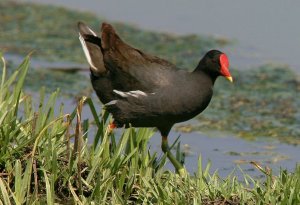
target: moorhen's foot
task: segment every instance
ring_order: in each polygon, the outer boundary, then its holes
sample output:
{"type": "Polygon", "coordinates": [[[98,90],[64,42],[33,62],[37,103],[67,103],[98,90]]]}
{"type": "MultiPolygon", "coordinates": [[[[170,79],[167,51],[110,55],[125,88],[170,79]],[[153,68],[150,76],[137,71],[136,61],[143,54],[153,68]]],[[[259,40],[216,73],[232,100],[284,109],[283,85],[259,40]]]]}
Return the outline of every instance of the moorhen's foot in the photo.
{"type": "MultiPolygon", "coordinates": [[[[205,110],[211,100],[213,93],[213,86],[218,76],[222,76],[232,82],[232,78],[229,69],[229,60],[225,53],[217,50],[209,50],[199,62],[196,68],[191,72],[182,69],[178,69],[175,65],[161,58],[146,53],[129,45],[122,40],[111,25],[106,23],[102,24],[101,34],[99,35],[82,22],[78,22],[79,37],[85,55],[91,70],[91,81],[94,89],[101,102],[105,105],[105,109],[112,114],[117,126],[134,127],[157,127],[162,136],[168,136],[168,134],[174,124],[191,119],[205,110]]],[[[162,149],[176,169],[180,175],[185,175],[186,172],[183,166],[172,154],[168,147],[167,137],[163,137],[162,142],[162,149]]]]}
{"type": "Polygon", "coordinates": [[[166,136],[162,136],[162,142],[161,146],[162,150],[165,154],[167,154],[168,159],[169,159],[175,168],[177,173],[179,173],[179,175],[183,177],[186,176],[187,173],[184,167],[176,158],[172,153],[169,147],[168,142],[168,138],[166,136]]]}

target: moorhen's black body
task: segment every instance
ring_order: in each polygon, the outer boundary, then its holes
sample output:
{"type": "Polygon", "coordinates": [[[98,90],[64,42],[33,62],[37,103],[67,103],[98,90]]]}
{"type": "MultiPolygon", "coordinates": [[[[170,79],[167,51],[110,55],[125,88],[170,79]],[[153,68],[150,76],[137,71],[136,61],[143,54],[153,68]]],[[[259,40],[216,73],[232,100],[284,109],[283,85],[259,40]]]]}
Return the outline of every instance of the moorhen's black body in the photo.
{"type": "Polygon", "coordinates": [[[196,69],[192,72],[181,70],[171,63],[155,56],[149,55],[124,43],[116,33],[111,25],[103,23],[102,28],[101,38],[96,35],[92,30],[80,21],[78,24],[80,39],[82,46],[90,67],[92,85],[101,101],[105,104],[105,108],[113,115],[114,123],[117,127],[127,126],[140,127],[157,127],[162,136],[162,148],[179,173],[183,175],[184,169],[171,153],[168,148],[167,137],[172,126],[176,123],[185,121],[190,119],[202,112],[208,106],[213,94],[213,86],[215,81],[218,76],[223,76],[232,82],[232,78],[228,70],[229,64],[227,56],[222,52],[215,50],[209,51],[200,61],[196,69]]]}

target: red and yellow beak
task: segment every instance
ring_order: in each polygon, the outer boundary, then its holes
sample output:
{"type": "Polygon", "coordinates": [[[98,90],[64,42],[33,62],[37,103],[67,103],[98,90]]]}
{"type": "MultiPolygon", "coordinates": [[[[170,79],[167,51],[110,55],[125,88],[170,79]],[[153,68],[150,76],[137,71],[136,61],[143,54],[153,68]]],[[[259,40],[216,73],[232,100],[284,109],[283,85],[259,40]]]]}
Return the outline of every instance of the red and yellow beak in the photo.
{"type": "Polygon", "coordinates": [[[225,55],[224,53],[220,55],[220,61],[221,67],[220,72],[222,76],[223,76],[232,83],[233,82],[233,78],[232,78],[228,68],[229,68],[229,61],[227,55],[226,57],[226,53],[225,55]]]}
{"type": "Polygon", "coordinates": [[[233,82],[233,78],[230,76],[225,76],[225,78],[231,82],[232,84],[233,82]]]}

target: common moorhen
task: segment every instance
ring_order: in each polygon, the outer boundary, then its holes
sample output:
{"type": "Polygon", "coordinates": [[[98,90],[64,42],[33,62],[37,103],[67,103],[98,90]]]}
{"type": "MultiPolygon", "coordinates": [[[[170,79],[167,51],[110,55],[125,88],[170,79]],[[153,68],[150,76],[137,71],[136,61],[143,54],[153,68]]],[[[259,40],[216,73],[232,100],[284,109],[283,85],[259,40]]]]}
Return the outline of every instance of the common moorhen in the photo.
{"type": "Polygon", "coordinates": [[[155,56],[147,54],[142,51],[132,47],[124,42],[116,33],[113,27],[109,24],[103,22],[101,30],[101,37],[97,36],[96,33],[83,23],[79,21],[78,25],[79,31],[79,38],[91,70],[91,81],[94,89],[107,110],[112,114],[114,119],[113,124],[118,127],[126,126],[141,127],[156,127],[160,132],[162,136],[162,149],[180,174],[184,174],[185,170],[180,162],[178,162],[169,149],[167,138],[171,128],[176,123],[185,121],[194,117],[200,113],[208,106],[213,94],[213,86],[215,81],[218,76],[223,76],[232,82],[232,78],[228,69],[229,65],[229,60],[225,54],[217,50],[212,50],[206,53],[193,72],[178,69],[175,65],[165,60],[155,56]]]}

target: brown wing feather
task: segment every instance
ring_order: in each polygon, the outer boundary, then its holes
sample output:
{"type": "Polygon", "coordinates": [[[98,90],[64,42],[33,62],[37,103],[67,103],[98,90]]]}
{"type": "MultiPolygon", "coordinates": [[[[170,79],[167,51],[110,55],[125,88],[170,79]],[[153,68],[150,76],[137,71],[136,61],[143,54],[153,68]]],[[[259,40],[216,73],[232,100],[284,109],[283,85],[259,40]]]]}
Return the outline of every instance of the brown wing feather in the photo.
{"type": "MultiPolygon", "coordinates": [[[[107,68],[113,72],[124,75],[124,73],[133,78],[145,87],[154,88],[152,87],[162,86],[166,85],[170,83],[170,79],[167,78],[168,75],[162,75],[166,72],[177,70],[176,66],[169,62],[163,59],[159,58],[155,56],[149,55],[137,49],[132,47],[124,42],[116,33],[113,27],[110,24],[104,23],[102,25],[102,44],[104,59],[104,63],[107,68]],[[140,71],[142,68],[142,72],[140,71]]],[[[121,78],[123,76],[118,76],[121,78]]]]}

